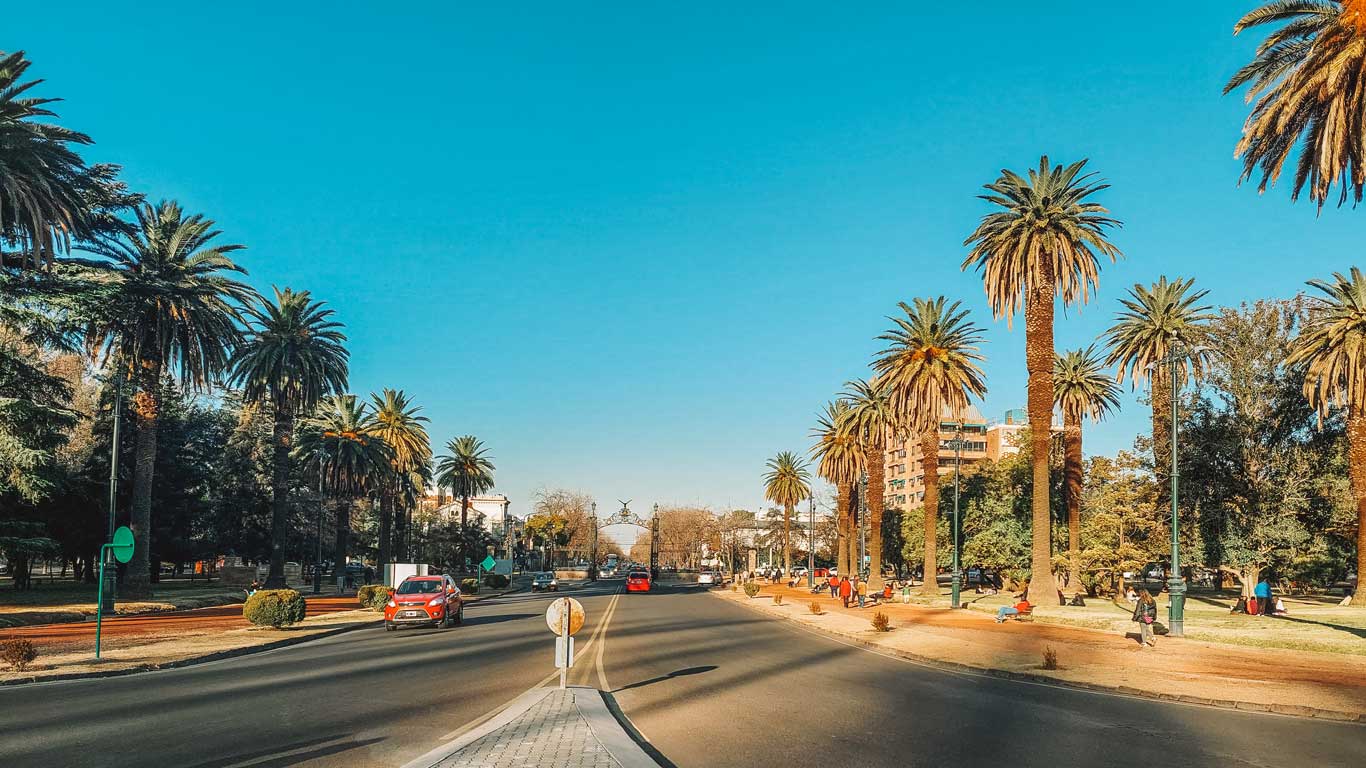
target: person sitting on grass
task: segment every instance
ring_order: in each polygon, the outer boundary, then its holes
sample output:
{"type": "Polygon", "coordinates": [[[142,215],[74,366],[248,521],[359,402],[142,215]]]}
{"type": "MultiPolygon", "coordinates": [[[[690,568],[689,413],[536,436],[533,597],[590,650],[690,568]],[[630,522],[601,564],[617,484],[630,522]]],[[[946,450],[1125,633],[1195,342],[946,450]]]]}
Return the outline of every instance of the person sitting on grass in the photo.
{"type": "Polygon", "coordinates": [[[996,618],[996,623],[1002,623],[1010,616],[1016,616],[1027,613],[1033,608],[1026,598],[1022,596],[1014,606],[1003,606],[999,608],[996,618]]]}

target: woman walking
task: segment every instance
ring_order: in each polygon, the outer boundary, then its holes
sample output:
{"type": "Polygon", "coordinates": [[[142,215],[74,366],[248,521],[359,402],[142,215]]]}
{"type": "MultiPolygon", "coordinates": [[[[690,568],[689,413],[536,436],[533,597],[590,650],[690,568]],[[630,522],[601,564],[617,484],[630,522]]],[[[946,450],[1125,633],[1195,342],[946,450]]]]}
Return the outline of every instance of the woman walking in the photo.
{"type": "Polygon", "coordinates": [[[1140,592],[1135,607],[1132,620],[1140,625],[1140,643],[1149,646],[1155,646],[1155,640],[1153,632],[1153,625],[1156,619],[1157,609],[1155,600],[1146,589],[1140,592]]]}
{"type": "Polygon", "coordinates": [[[843,607],[848,609],[852,592],[852,587],[848,577],[845,576],[841,578],[839,585],[839,594],[843,604],[843,607]]]}

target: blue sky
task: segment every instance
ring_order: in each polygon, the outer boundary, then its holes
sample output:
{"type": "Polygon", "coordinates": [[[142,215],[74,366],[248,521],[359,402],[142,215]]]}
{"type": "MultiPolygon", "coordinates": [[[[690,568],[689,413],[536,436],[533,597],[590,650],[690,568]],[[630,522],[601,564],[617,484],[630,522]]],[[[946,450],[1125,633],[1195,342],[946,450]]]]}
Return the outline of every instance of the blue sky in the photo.
{"type": "MultiPolygon", "coordinates": [[[[28,51],[43,95],[63,97],[61,121],[94,137],[88,159],[122,164],[133,187],[215,217],[229,239],[250,246],[241,258],[255,285],[309,289],[336,308],[351,338],[353,391],[401,386],[425,406],[437,442],[470,432],[487,442],[517,513],[539,486],[591,491],[606,511],[619,499],[752,507],[760,501],[763,461],[780,450],[806,450],[815,413],[851,377],[862,376],[897,300],[940,294],[962,299],[989,330],[987,416],[1024,404],[1023,331],[990,318],[978,275],[960,272],[964,239],[987,208],[974,195],[1004,167],[1026,169],[1043,153],[1063,162],[1083,157],[1114,186],[1100,197],[1126,225],[1114,236],[1127,258],[1102,270],[1099,298],[1057,316],[1058,349],[1085,345],[1108,326],[1125,289],[1163,274],[1193,276],[1217,304],[1295,293],[1307,278],[1347,269],[1359,252],[1360,212],[1289,203],[1288,191],[1239,187],[1233,151],[1246,106],[1219,91],[1256,42],[1231,36],[1232,22],[1253,3],[1197,3],[1165,8],[1094,2],[975,3],[967,13],[912,2],[843,9],[816,3],[562,4],[341,3],[125,4],[70,2],[60,15],[31,3],[7,10],[0,49],[28,51]]],[[[1087,451],[1115,452],[1147,428],[1147,411],[1130,395],[1120,415],[1088,431],[1087,451]]]]}

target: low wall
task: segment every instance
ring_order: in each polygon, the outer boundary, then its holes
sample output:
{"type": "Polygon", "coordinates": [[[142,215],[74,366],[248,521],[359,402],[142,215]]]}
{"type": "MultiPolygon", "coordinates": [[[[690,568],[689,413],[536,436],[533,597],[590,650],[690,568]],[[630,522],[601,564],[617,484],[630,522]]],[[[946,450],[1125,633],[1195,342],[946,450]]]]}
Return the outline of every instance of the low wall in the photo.
{"type": "Polygon", "coordinates": [[[589,575],[587,570],[557,570],[554,571],[556,579],[587,579],[589,575]]]}

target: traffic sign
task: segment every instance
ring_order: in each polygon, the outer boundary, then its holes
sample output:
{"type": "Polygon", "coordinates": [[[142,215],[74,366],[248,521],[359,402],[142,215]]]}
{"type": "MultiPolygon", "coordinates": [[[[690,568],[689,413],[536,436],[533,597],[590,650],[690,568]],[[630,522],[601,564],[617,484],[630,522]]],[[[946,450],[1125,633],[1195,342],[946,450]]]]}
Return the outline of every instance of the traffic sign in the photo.
{"type": "Polygon", "coordinates": [[[585,612],[580,602],[573,598],[565,597],[552,601],[546,612],[546,621],[551,631],[558,635],[575,635],[582,627],[585,620],[585,612]],[[567,618],[567,633],[565,627],[567,618]]]}
{"type": "Polygon", "coordinates": [[[134,538],[131,530],[126,526],[120,526],[114,533],[110,548],[115,559],[121,563],[127,563],[132,557],[134,550],[134,538]]]}
{"type": "Polygon", "coordinates": [[[490,554],[479,564],[485,571],[492,571],[497,562],[490,554]]]}

